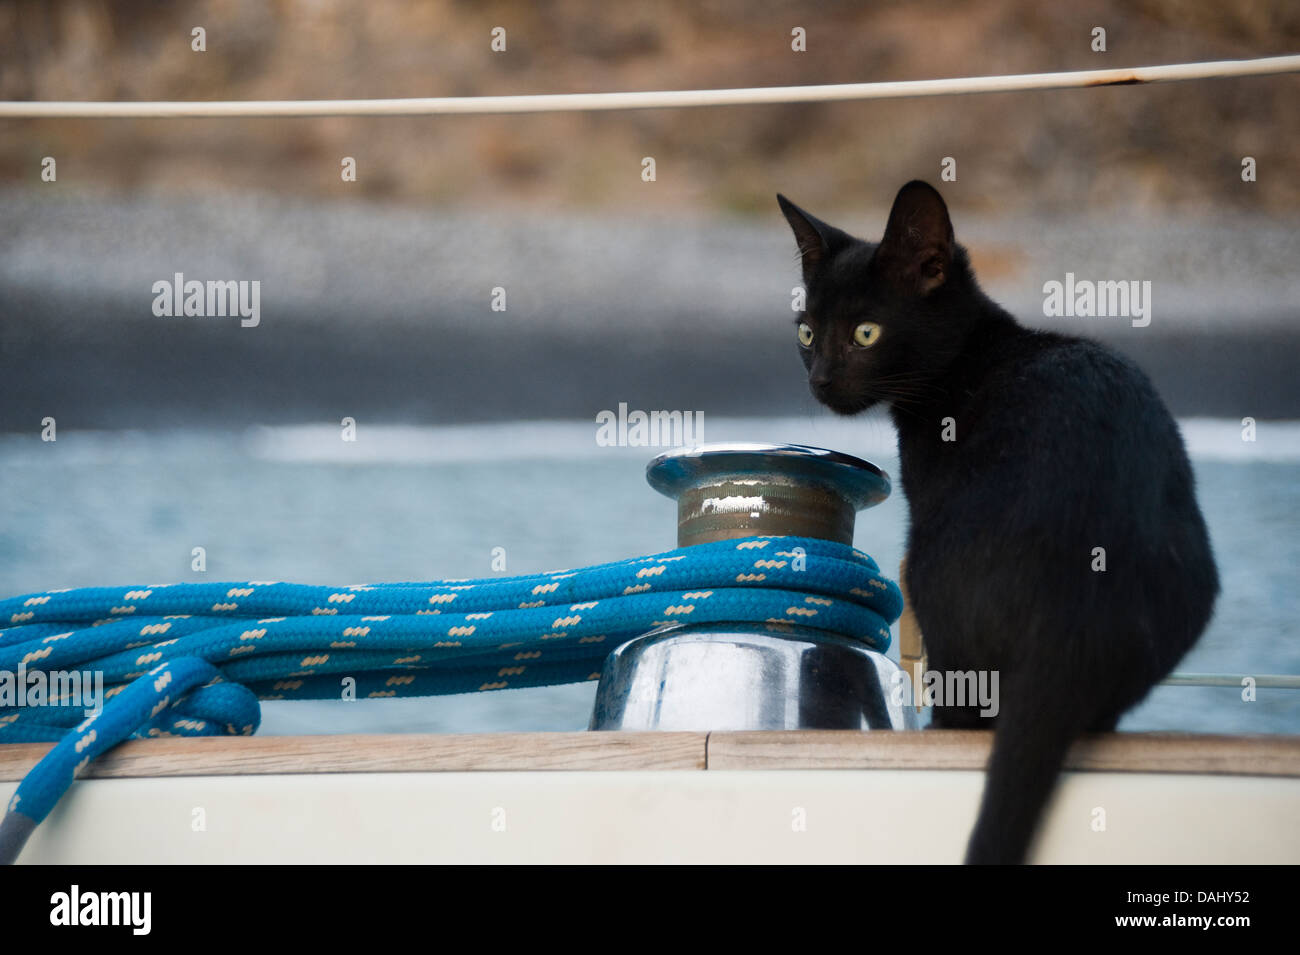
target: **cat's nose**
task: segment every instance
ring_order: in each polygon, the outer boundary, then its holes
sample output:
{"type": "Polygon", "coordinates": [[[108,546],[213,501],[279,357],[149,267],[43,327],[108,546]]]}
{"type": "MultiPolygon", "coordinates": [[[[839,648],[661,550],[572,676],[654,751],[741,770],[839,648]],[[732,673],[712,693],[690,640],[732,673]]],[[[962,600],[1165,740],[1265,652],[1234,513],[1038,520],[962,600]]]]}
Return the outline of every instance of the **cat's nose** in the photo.
{"type": "Polygon", "coordinates": [[[815,388],[823,388],[829,385],[831,380],[829,374],[823,372],[812,375],[809,380],[811,386],[815,388]]]}

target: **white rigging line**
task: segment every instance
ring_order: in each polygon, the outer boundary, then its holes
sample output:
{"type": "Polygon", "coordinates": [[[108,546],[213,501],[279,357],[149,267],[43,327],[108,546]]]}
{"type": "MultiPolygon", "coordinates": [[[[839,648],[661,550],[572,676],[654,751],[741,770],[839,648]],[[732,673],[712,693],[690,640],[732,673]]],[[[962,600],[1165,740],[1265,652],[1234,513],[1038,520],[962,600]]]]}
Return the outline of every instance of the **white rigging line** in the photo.
{"type": "Polygon", "coordinates": [[[1243,688],[1250,679],[1256,688],[1281,689],[1300,689],[1300,675],[1278,674],[1220,674],[1175,672],[1162,681],[1162,685],[1177,686],[1206,686],[1243,688]]]}
{"type": "Polygon", "coordinates": [[[0,101],[0,119],[41,118],[188,118],[354,116],[534,113],[844,101],[1093,87],[1300,72],[1300,54],[1261,58],[1114,69],[870,83],[701,90],[383,99],[161,102],[0,101]]]}

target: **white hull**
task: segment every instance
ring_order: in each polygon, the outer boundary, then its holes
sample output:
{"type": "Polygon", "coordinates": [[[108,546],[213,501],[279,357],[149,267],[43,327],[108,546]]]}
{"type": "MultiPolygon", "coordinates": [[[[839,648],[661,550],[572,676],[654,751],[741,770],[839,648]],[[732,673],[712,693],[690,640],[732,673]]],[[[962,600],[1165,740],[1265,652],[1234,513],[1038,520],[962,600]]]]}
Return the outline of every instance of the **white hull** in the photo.
{"type": "MultiPolygon", "coordinates": [[[[868,733],[701,734],[529,734],[464,737],[377,737],[365,753],[367,736],[147,741],[122,746],[101,768],[109,776],[78,781],[33,836],[20,860],[31,863],[618,863],[959,863],[977,808],[984,775],[976,769],[933,766],[982,760],[986,734],[872,734],[868,733]],[[355,768],[386,760],[390,771],[347,771],[347,748],[356,754],[355,768]],[[244,771],[205,774],[229,766],[235,753],[244,771]],[[164,765],[153,775],[137,776],[146,761],[164,765]],[[331,772],[306,771],[303,753],[331,772]],[[855,760],[894,768],[847,768],[855,760]],[[693,755],[697,740],[708,747],[702,762],[693,755]],[[486,769],[466,772],[464,762],[477,759],[486,769]],[[524,768],[498,769],[513,760],[524,768]],[[547,761],[571,768],[542,768],[547,761]]],[[[1300,863],[1300,775],[1295,772],[1300,738],[1257,739],[1240,749],[1237,771],[1223,762],[1224,737],[1142,742],[1166,753],[1154,763],[1218,766],[1217,771],[1067,771],[1049,810],[1033,860],[1044,863],[1300,863]]],[[[1118,762],[1124,750],[1096,743],[1076,764],[1118,762]]],[[[17,784],[3,781],[0,794],[7,798],[17,784]]]]}

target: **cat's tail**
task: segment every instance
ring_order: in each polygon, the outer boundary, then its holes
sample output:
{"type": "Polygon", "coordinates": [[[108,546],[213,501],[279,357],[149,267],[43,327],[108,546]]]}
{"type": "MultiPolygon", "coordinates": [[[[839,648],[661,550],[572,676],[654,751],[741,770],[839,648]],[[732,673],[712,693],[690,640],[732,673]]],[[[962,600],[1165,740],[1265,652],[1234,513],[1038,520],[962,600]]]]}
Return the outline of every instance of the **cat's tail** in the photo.
{"type": "Polygon", "coordinates": [[[999,701],[1000,711],[979,814],[969,842],[965,862],[969,864],[1018,864],[1024,861],[1071,744],[1087,725],[1074,707],[1064,706],[1062,697],[1053,698],[1042,684],[1026,687],[1023,693],[1004,694],[1004,699],[999,701]]]}

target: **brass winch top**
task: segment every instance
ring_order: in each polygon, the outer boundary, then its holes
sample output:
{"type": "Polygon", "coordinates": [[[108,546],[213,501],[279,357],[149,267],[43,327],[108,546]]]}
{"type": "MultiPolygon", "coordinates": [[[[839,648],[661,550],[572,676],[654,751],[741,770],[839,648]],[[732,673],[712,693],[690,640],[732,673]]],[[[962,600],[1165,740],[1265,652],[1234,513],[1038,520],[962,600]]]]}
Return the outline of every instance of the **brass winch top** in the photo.
{"type": "Polygon", "coordinates": [[[889,475],[867,461],[837,452],[805,446],[738,443],[719,443],[672,451],[654,458],[647,467],[647,482],[656,490],[678,501],[678,547],[757,535],[808,536],[852,545],[856,512],[887,499],[891,489],[889,475]]]}

